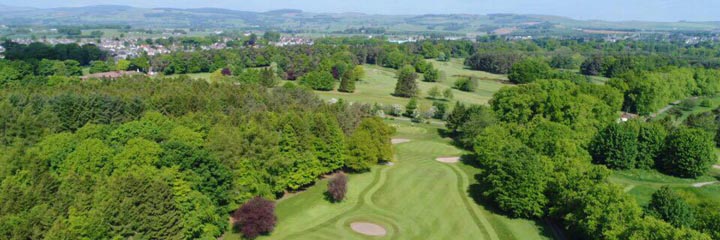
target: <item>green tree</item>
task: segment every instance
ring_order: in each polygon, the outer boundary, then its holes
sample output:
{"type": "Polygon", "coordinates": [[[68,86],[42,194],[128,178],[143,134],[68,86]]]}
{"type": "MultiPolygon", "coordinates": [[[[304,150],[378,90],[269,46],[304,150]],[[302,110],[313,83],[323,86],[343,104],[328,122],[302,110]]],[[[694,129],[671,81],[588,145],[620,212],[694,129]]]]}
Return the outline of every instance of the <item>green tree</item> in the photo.
{"type": "Polygon", "coordinates": [[[452,100],[454,97],[454,96],[453,92],[451,88],[448,88],[443,91],[443,97],[448,100],[452,100]]]}
{"type": "Polygon", "coordinates": [[[398,80],[395,88],[394,95],[396,96],[410,98],[408,97],[413,97],[418,95],[419,91],[417,83],[417,75],[413,67],[408,65],[399,70],[398,76],[398,80]]]}
{"type": "Polygon", "coordinates": [[[595,163],[605,165],[609,168],[614,169],[631,169],[635,167],[638,154],[638,130],[633,124],[621,123],[612,123],[599,132],[594,138],[590,144],[589,151],[592,156],[595,163]]]}
{"type": "Polygon", "coordinates": [[[430,98],[434,99],[438,99],[441,95],[442,94],[438,86],[433,86],[427,93],[430,98]]]}
{"type": "Polygon", "coordinates": [[[514,64],[510,70],[508,77],[511,82],[518,84],[528,83],[533,82],[539,79],[545,79],[549,77],[552,70],[548,63],[541,59],[533,58],[528,58],[514,64]]]}
{"type": "Polygon", "coordinates": [[[711,165],[715,162],[714,145],[713,139],[709,134],[702,130],[685,128],[681,128],[669,134],[667,138],[663,155],[660,162],[661,170],[671,175],[686,178],[695,178],[704,174],[708,171],[711,165]]]}
{"type": "Polygon", "coordinates": [[[335,80],[332,75],[332,74],[327,72],[315,71],[316,72],[311,72],[302,77],[300,81],[300,84],[310,87],[314,90],[325,91],[330,91],[334,89],[335,84],[335,80]]]}
{"type": "Polygon", "coordinates": [[[454,86],[456,89],[467,92],[473,92],[477,90],[478,84],[479,84],[477,79],[473,77],[460,77],[455,81],[454,86]]]}
{"type": "Polygon", "coordinates": [[[654,193],[646,210],[648,214],[664,220],[676,227],[689,227],[693,226],[694,219],[693,211],[688,203],[679,195],[667,186],[664,186],[654,193]]]}
{"type": "Polygon", "coordinates": [[[548,201],[544,193],[552,174],[552,164],[546,157],[538,155],[531,149],[512,137],[509,133],[498,128],[486,128],[478,137],[476,143],[476,155],[483,171],[479,176],[481,183],[487,188],[483,191],[483,195],[493,200],[502,211],[507,211],[511,216],[529,218],[544,216],[548,201]]]}
{"type": "Polygon", "coordinates": [[[415,98],[411,98],[407,105],[405,107],[405,111],[404,116],[411,118],[413,118],[417,116],[418,114],[418,106],[417,99],[415,98]]]}
{"type": "Polygon", "coordinates": [[[664,146],[667,135],[667,131],[661,124],[655,123],[641,123],[639,128],[638,139],[638,143],[637,168],[646,169],[652,168],[656,166],[655,160],[659,158],[664,146]]]}
{"type": "Polygon", "coordinates": [[[424,72],[423,77],[423,81],[428,82],[437,82],[440,78],[440,71],[437,69],[431,66],[424,72]]]}

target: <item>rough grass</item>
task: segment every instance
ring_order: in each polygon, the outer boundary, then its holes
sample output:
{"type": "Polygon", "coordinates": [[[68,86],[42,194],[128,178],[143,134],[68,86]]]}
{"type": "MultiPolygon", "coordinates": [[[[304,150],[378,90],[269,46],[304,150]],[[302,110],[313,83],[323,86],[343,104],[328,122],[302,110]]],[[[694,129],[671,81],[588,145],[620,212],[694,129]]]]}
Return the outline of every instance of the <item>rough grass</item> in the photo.
{"type": "MultiPolygon", "coordinates": [[[[259,239],[366,239],[370,238],[351,231],[349,224],[355,221],[366,221],[378,224],[386,228],[389,234],[382,239],[548,239],[544,226],[533,221],[520,219],[511,219],[495,213],[476,203],[470,195],[469,186],[476,184],[474,179],[475,169],[462,163],[454,164],[446,164],[435,161],[436,156],[461,156],[464,152],[452,145],[449,139],[444,139],[439,136],[437,127],[426,125],[415,125],[401,121],[389,121],[399,129],[395,137],[412,139],[413,141],[395,146],[396,152],[396,160],[394,166],[377,166],[367,173],[349,175],[347,200],[334,204],[324,199],[323,193],[326,189],[326,180],[322,181],[302,192],[280,200],[277,205],[278,225],[273,233],[259,239]]],[[[239,239],[238,234],[229,235],[224,239],[239,239]]]]}

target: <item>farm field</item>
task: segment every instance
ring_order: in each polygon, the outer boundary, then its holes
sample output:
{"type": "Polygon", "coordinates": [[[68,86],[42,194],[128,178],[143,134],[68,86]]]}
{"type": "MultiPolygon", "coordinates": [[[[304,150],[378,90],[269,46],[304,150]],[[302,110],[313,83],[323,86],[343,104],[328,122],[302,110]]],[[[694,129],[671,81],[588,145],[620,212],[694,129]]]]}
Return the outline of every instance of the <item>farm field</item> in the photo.
{"type": "MultiPolygon", "coordinates": [[[[477,203],[469,196],[468,187],[474,183],[474,168],[461,162],[455,163],[443,163],[436,161],[436,157],[461,156],[463,151],[453,146],[450,139],[440,138],[437,127],[428,125],[414,125],[408,122],[387,121],[398,129],[396,138],[408,139],[408,142],[395,145],[396,154],[394,164],[374,167],[369,173],[349,174],[347,199],[340,203],[331,203],[324,198],[327,181],[323,180],[304,191],[279,200],[277,206],[278,224],[272,234],[261,239],[473,239],[550,239],[549,232],[544,226],[533,221],[521,219],[511,219],[492,212],[477,203]],[[387,235],[381,238],[365,236],[352,231],[348,225],[357,221],[364,221],[379,224],[387,230],[387,235]]],[[[237,235],[230,235],[224,239],[239,239],[237,235]]]]}

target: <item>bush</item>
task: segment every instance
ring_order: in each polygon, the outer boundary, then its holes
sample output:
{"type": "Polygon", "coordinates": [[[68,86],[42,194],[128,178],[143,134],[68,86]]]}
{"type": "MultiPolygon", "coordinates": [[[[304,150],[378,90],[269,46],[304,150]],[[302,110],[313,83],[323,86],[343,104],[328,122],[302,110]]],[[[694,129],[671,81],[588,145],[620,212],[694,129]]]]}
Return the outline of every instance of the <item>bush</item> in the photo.
{"type": "Polygon", "coordinates": [[[340,173],[335,176],[328,182],[328,186],[327,193],[333,202],[339,202],[343,200],[344,200],[347,190],[347,177],[344,173],[340,173]]]}
{"type": "Polygon", "coordinates": [[[455,85],[454,83],[456,89],[467,92],[472,92],[476,91],[478,84],[478,83],[477,79],[470,77],[463,77],[456,80],[455,85]]]}
{"type": "Polygon", "coordinates": [[[274,212],[275,206],[273,202],[260,197],[255,197],[241,206],[241,207],[232,214],[235,221],[235,227],[240,230],[244,237],[252,239],[262,234],[267,234],[273,230],[277,220],[274,212]]]}

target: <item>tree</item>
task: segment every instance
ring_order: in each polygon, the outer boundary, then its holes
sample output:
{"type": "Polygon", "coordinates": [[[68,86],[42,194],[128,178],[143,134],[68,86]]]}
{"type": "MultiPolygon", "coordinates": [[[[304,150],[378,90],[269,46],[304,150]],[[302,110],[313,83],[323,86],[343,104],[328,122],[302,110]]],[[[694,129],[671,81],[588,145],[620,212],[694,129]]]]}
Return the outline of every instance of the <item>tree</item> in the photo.
{"type": "Polygon", "coordinates": [[[693,225],[694,220],[693,211],[688,203],[686,203],[684,199],[667,186],[664,186],[653,194],[647,209],[648,214],[664,220],[676,227],[689,227],[693,225]]]}
{"type": "Polygon", "coordinates": [[[340,173],[332,177],[328,183],[328,187],[327,192],[334,202],[339,202],[343,200],[344,200],[346,192],[347,192],[347,177],[344,173],[340,173]]]}
{"type": "Polygon", "coordinates": [[[528,58],[514,64],[511,69],[508,77],[511,82],[518,84],[529,83],[539,79],[545,79],[549,77],[552,70],[548,63],[541,59],[533,58],[528,58]]]}
{"type": "Polygon", "coordinates": [[[712,239],[712,238],[697,231],[689,228],[678,228],[673,226],[666,222],[651,216],[648,216],[629,224],[630,227],[619,239],[640,240],[656,240],[679,239],[708,240],[712,239]]]}
{"type": "Polygon", "coordinates": [[[714,147],[714,140],[708,133],[700,129],[680,128],[670,134],[667,138],[662,158],[660,163],[662,171],[674,176],[686,178],[695,178],[706,173],[715,160],[714,147]]]}
{"type": "Polygon", "coordinates": [[[477,159],[484,172],[477,176],[484,187],[483,195],[491,199],[504,211],[508,212],[511,216],[529,218],[544,216],[548,200],[544,193],[552,174],[552,164],[546,157],[538,155],[532,150],[510,135],[508,130],[501,127],[491,127],[485,129],[477,138],[475,149],[477,159]]]}
{"type": "Polygon", "coordinates": [[[638,153],[638,130],[632,124],[622,123],[612,123],[598,133],[590,144],[589,151],[592,156],[595,163],[605,165],[609,168],[614,169],[631,169],[635,167],[638,153]]]}
{"type": "Polygon", "coordinates": [[[507,74],[515,63],[521,59],[521,55],[511,52],[482,52],[474,55],[470,57],[465,60],[465,65],[470,67],[471,69],[476,70],[485,71],[498,74],[507,74]]]}
{"type": "Polygon", "coordinates": [[[568,228],[572,231],[578,231],[583,239],[617,239],[630,228],[630,223],[639,219],[641,215],[641,210],[634,199],[623,192],[622,188],[608,183],[599,183],[587,187],[576,192],[568,204],[570,206],[569,211],[563,218],[568,224],[568,228]]]}
{"type": "Polygon", "coordinates": [[[572,55],[568,54],[564,54],[560,53],[562,54],[557,54],[552,57],[550,62],[550,66],[557,69],[577,69],[577,66],[574,59],[572,55]]]}
{"type": "Polygon", "coordinates": [[[130,66],[131,66],[131,62],[129,60],[121,59],[117,62],[116,66],[116,70],[121,71],[129,70],[130,66]]]}
{"type": "Polygon", "coordinates": [[[440,71],[435,68],[431,66],[424,72],[423,77],[423,81],[428,82],[436,82],[439,80],[440,76],[440,71]]]}
{"type": "Polygon", "coordinates": [[[104,61],[92,61],[91,64],[89,72],[92,74],[92,73],[107,72],[115,70],[114,66],[112,66],[106,62],[104,61]]]}
{"type": "Polygon", "coordinates": [[[603,57],[600,55],[595,55],[588,58],[582,63],[580,68],[580,72],[585,75],[590,75],[594,76],[601,75],[603,72],[603,57]]]}
{"type": "Polygon", "coordinates": [[[419,92],[418,86],[416,81],[417,79],[417,75],[415,71],[414,67],[407,65],[400,69],[398,75],[398,79],[394,93],[395,96],[408,98],[416,96],[419,92]]]}
{"type": "Polygon", "coordinates": [[[476,78],[472,77],[459,77],[454,84],[454,87],[459,90],[467,92],[473,92],[477,90],[478,85],[478,81],[476,78]]]}
{"type": "Polygon", "coordinates": [[[433,86],[427,93],[429,97],[433,99],[438,99],[441,95],[441,91],[440,93],[439,87],[435,86],[433,86]]]}
{"type": "Polygon", "coordinates": [[[300,81],[300,84],[307,86],[314,90],[325,91],[330,91],[334,89],[335,84],[335,80],[331,74],[327,72],[315,71],[316,72],[311,72],[302,77],[300,81]]]}
{"type": "Polygon", "coordinates": [[[448,88],[443,91],[443,97],[448,100],[452,100],[454,97],[454,96],[453,92],[451,88],[448,88]]]}
{"type": "Polygon", "coordinates": [[[404,114],[406,117],[413,118],[417,116],[418,114],[418,104],[416,98],[411,98],[405,108],[405,112],[404,114]]]}
{"type": "Polygon", "coordinates": [[[667,135],[667,131],[663,125],[656,123],[641,123],[639,128],[638,139],[638,151],[636,164],[636,168],[649,169],[656,166],[655,160],[659,158],[664,146],[667,135]]]}
{"type": "Polygon", "coordinates": [[[433,104],[433,108],[434,106],[435,110],[433,118],[440,119],[444,119],[446,113],[448,109],[448,107],[447,103],[438,101],[434,101],[433,104]]]}
{"type": "Polygon", "coordinates": [[[364,71],[362,67],[358,65],[353,68],[353,69],[346,71],[345,72],[342,77],[340,85],[338,91],[351,93],[355,91],[355,85],[358,80],[364,75],[364,71]]]}
{"type": "Polygon", "coordinates": [[[253,239],[262,234],[266,234],[272,232],[275,226],[277,219],[275,215],[275,205],[272,201],[259,197],[255,197],[244,204],[232,214],[235,221],[235,227],[240,230],[244,237],[251,239],[253,239]]]}

